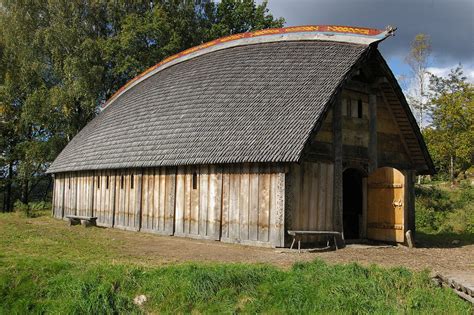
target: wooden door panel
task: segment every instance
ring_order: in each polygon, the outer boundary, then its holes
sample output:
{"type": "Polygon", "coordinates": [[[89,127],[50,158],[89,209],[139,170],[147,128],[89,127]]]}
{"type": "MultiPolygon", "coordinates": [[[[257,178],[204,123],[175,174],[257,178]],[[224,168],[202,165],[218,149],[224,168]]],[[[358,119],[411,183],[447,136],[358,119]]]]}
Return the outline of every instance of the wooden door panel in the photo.
{"type": "Polygon", "coordinates": [[[393,168],[385,167],[376,170],[368,176],[367,199],[367,237],[371,239],[384,241],[397,242],[404,242],[404,175],[399,171],[393,168]]]}

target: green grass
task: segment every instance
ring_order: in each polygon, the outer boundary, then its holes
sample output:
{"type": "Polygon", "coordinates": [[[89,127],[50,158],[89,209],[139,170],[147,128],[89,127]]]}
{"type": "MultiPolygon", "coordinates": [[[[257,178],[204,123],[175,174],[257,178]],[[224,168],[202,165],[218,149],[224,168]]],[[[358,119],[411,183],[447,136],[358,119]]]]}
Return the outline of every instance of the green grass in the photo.
{"type": "Polygon", "coordinates": [[[14,266],[5,265],[0,261],[0,313],[112,313],[125,312],[129,313],[152,312],[177,313],[201,312],[206,313],[232,313],[236,312],[255,313],[377,313],[381,314],[413,312],[468,314],[473,310],[451,292],[434,287],[426,273],[413,273],[403,268],[383,269],[374,266],[367,268],[355,264],[330,266],[320,261],[296,264],[291,270],[286,271],[264,265],[206,265],[188,264],[155,268],[150,268],[127,265],[82,264],[44,259],[18,260],[14,266]],[[149,300],[142,308],[131,303],[135,295],[145,294],[149,300]]]}
{"type": "Polygon", "coordinates": [[[126,253],[115,238],[124,232],[115,230],[75,228],[71,231],[64,223],[43,216],[29,218],[16,214],[0,214],[0,314],[48,313],[75,314],[91,313],[98,314],[127,313],[288,313],[292,314],[309,313],[416,313],[471,314],[474,309],[449,290],[434,286],[427,272],[413,272],[403,268],[384,269],[376,266],[364,267],[356,264],[342,265],[329,265],[321,261],[297,263],[289,271],[268,265],[246,264],[227,264],[193,263],[161,266],[150,264],[141,256],[137,257],[126,253]],[[133,297],[145,294],[149,300],[141,307],[133,304],[133,297]]]}

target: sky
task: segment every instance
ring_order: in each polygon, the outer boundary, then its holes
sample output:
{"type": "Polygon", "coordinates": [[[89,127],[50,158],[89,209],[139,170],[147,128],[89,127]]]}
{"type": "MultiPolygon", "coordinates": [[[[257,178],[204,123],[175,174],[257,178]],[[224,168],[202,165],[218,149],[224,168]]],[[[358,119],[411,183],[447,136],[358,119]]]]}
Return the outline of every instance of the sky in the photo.
{"type": "Polygon", "coordinates": [[[432,48],[429,72],[438,75],[446,75],[450,69],[456,67],[460,62],[463,66],[464,72],[470,82],[474,82],[474,0],[311,0],[268,0],[268,8],[275,17],[284,17],[286,21],[285,26],[328,24],[358,26],[382,29],[389,25],[397,27],[396,36],[387,39],[378,47],[397,77],[409,75],[409,70],[404,60],[410,49],[410,44],[417,33],[424,33],[430,36],[432,48]]]}

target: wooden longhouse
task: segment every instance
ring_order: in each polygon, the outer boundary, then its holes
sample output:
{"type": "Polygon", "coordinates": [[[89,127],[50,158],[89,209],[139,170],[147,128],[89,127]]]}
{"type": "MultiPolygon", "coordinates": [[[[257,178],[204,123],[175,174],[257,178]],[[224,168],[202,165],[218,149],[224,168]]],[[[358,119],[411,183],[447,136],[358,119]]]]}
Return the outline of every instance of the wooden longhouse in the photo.
{"type": "Polygon", "coordinates": [[[96,216],[98,225],[136,231],[277,247],[288,246],[287,230],[331,230],[344,232],[346,239],[370,239],[404,243],[406,230],[414,230],[414,175],[433,173],[433,165],[417,125],[399,85],[376,46],[391,32],[363,28],[332,26],[302,26],[233,35],[192,48],[164,60],[124,86],[107,102],[102,112],[71,141],[48,169],[54,176],[53,216],[60,218],[70,215],[96,216]]]}

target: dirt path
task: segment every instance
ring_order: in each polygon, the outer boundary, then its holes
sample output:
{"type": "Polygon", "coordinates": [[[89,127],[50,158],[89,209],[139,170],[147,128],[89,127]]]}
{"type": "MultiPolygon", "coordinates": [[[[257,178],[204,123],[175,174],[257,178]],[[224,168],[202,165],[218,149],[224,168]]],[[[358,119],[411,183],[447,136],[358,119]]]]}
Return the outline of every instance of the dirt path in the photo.
{"type": "Polygon", "coordinates": [[[236,244],[228,244],[215,241],[199,240],[175,237],[169,237],[113,230],[109,230],[116,237],[122,240],[120,251],[129,255],[142,258],[143,263],[159,264],[166,263],[191,262],[196,261],[207,262],[269,263],[277,266],[286,268],[299,261],[309,261],[319,258],[331,263],[342,263],[357,262],[364,265],[377,264],[389,267],[404,266],[414,270],[428,269],[434,272],[444,272],[452,270],[458,270],[474,272],[474,245],[469,245],[453,248],[419,248],[411,249],[401,246],[381,246],[349,245],[341,250],[325,252],[299,253],[285,249],[275,249],[244,246],[236,244]]]}
{"type": "Polygon", "coordinates": [[[80,226],[68,227],[64,221],[44,217],[27,220],[11,217],[0,221],[0,233],[4,231],[4,237],[10,237],[13,243],[6,244],[6,248],[16,252],[20,243],[29,248],[36,243],[41,255],[43,247],[50,252],[54,251],[66,259],[75,253],[73,245],[70,250],[61,243],[73,244],[79,243],[90,251],[88,257],[103,257],[108,261],[136,263],[151,266],[188,262],[257,263],[267,263],[284,268],[291,267],[295,262],[304,261],[310,261],[318,258],[330,263],[346,263],[355,262],[365,265],[376,264],[387,267],[403,266],[415,270],[428,269],[433,272],[443,272],[458,271],[474,273],[474,242],[466,242],[461,246],[450,248],[419,248],[411,249],[401,246],[383,246],[349,245],[344,249],[326,252],[300,253],[286,249],[276,249],[246,246],[235,244],[228,244],[216,241],[199,240],[177,237],[162,236],[151,234],[104,228],[84,228],[80,226]],[[102,251],[104,245],[108,250],[107,256],[102,251]],[[28,240],[27,244],[23,244],[21,240],[28,240]]]}

